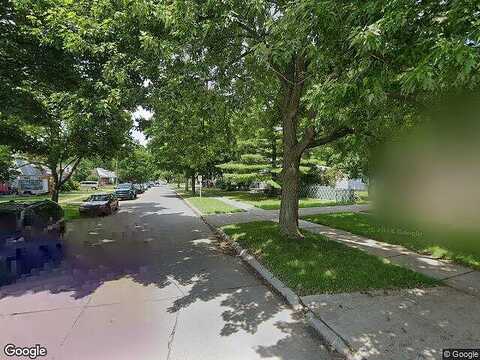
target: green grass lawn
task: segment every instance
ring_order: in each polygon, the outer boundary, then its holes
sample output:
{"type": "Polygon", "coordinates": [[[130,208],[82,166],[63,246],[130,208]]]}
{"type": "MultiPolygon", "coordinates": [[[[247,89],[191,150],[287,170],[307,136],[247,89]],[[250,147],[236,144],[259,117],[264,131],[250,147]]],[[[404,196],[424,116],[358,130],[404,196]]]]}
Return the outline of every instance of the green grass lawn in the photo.
{"type": "Polygon", "coordinates": [[[190,192],[186,192],[183,190],[176,187],[177,192],[187,201],[199,210],[203,215],[214,214],[231,213],[244,211],[238,208],[227,204],[220,200],[213,198],[213,197],[222,195],[216,195],[220,192],[212,191],[202,191],[202,197],[200,197],[198,191],[195,196],[190,192]]]}
{"type": "Polygon", "coordinates": [[[62,204],[62,207],[64,211],[64,217],[65,221],[68,221],[80,218],[79,207],[80,203],[70,203],[66,204],[62,204]]]}
{"type": "Polygon", "coordinates": [[[199,198],[201,197],[190,197],[186,200],[197,208],[201,213],[206,215],[211,214],[219,214],[226,213],[241,212],[242,210],[227,204],[217,199],[205,197],[199,198]]]}
{"type": "MultiPolygon", "coordinates": [[[[253,205],[254,206],[266,210],[276,210],[280,209],[280,196],[268,196],[262,193],[253,193],[246,191],[227,191],[215,188],[204,188],[202,191],[202,197],[226,197],[230,199],[253,205]]],[[[353,204],[351,203],[339,203],[334,200],[326,200],[307,198],[302,198],[299,202],[299,208],[318,207],[353,204]]],[[[358,204],[368,203],[368,196],[367,191],[361,194],[358,204]]],[[[181,193],[184,194],[185,192],[183,187],[177,187],[175,184],[174,188],[181,193]]]]}
{"type": "Polygon", "coordinates": [[[389,263],[388,260],[377,257],[309,232],[305,232],[305,239],[301,241],[288,240],[280,235],[278,224],[271,222],[255,222],[251,223],[230,225],[223,227],[224,231],[265,265],[271,272],[299,295],[307,295],[323,293],[336,293],[360,291],[374,289],[388,289],[436,286],[439,282],[414,271],[389,263]]]}
{"type": "Polygon", "coordinates": [[[417,252],[427,254],[457,262],[472,267],[476,269],[480,269],[480,245],[478,241],[480,234],[470,233],[463,231],[448,229],[431,228],[420,231],[416,228],[412,226],[403,226],[384,223],[372,214],[346,212],[348,213],[321,214],[304,217],[305,220],[348,231],[355,234],[367,237],[388,243],[401,245],[417,252]]]}

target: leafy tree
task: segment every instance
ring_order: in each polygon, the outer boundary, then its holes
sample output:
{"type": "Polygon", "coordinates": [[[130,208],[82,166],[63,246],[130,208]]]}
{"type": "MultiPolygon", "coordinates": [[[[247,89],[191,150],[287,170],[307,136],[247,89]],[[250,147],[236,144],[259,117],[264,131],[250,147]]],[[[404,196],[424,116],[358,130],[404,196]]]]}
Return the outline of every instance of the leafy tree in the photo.
{"type": "Polygon", "coordinates": [[[137,183],[144,183],[154,179],[154,170],[152,157],[148,150],[142,146],[139,145],[124,158],[119,161],[118,166],[118,175],[121,181],[125,181],[137,183]]]}
{"type": "Polygon", "coordinates": [[[233,160],[216,166],[222,171],[224,181],[227,188],[232,188],[236,187],[247,188],[254,182],[266,182],[271,189],[279,189],[278,178],[279,169],[278,166],[281,155],[281,135],[277,130],[275,119],[270,112],[260,112],[256,109],[250,109],[246,112],[241,112],[235,115],[240,119],[234,120],[235,134],[235,138],[233,160]]]}
{"type": "MultiPolygon", "coordinates": [[[[232,158],[224,149],[234,142],[231,122],[243,114],[263,114],[277,111],[277,119],[282,128],[282,203],[280,213],[280,225],[283,233],[294,238],[301,238],[298,228],[298,193],[301,159],[309,149],[334,143],[345,150],[365,154],[377,143],[399,130],[413,126],[422,118],[419,114],[425,106],[435,103],[438,95],[478,90],[480,55],[478,49],[480,42],[477,2],[465,0],[440,2],[396,0],[387,2],[315,0],[283,1],[233,0],[226,2],[200,2],[196,0],[170,0],[165,2],[137,1],[91,1],[15,0],[28,15],[11,22],[3,22],[9,51],[15,54],[17,25],[25,22],[35,31],[26,31],[22,39],[33,37],[34,49],[38,43],[66,55],[63,64],[73,80],[55,82],[61,89],[53,89],[36,74],[25,77],[38,81],[27,92],[35,105],[28,108],[44,115],[44,108],[62,109],[63,104],[88,104],[93,95],[110,116],[123,106],[142,103],[154,109],[156,115],[148,131],[153,140],[152,151],[160,161],[179,171],[190,171],[190,176],[232,158]],[[31,96],[40,88],[45,96],[31,96]]],[[[12,136],[19,148],[45,145],[38,136],[12,136]]],[[[29,123],[25,120],[18,125],[11,110],[2,129],[23,128],[29,123]]],[[[22,72],[13,76],[3,70],[2,75],[12,84],[22,79],[22,72]]],[[[35,56],[25,56],[26,65],[35,56]]],[[[88,105],[86,113],[95,114],[88,105]]]]}
{"type": "Polygon", "coordinates": [[[16,174],[15,169],[13,169],[13,157],[11,152],[8,147],[4,146],[0,146],[0,182],[5,183],[11,180],[11,178],[16,174]]]}
{"type": "MultiPolygon", "coordinates": [[[[1,39],[7,61],[2,63],[0,74],[6,81],[8,88],[0,93],[2,104],[0,110],[1,130],[7,133],[2,139],[2,143],[6,144],[32,162],[48,166],[52,172],[53,182],[52,200],[58,201],[58,194],[63,184],[67,182],[82,159],[100,155],[104,157],[113,156],[126,140],[132,123],[125,110],[129,104],[126,90],[120,97],[119,81],[125,83],[126,79],[113,78],[106,70],[116,54],[107,56],[109,51],[105,49],[107,39],[82,38],[80,34],[71,30],[80,19],[73,10],[81,11],[86,4],[69,2],[16,0],[6,3],[5,19],[1,23],[6,29],[1,39]]],[[[88,25],[97,25],[91,18],[88,25]]]]}
{"type": "Polygon", "coordinates": [[[197,173],[205,175],[215,171],[215,165],[225,160],[229,155],[233,138],[228,112],[228,103],[214,91],[210,89],[204,83],[192,78],[172,78],[169,83],[158,89],[153,96],[152,105],[155,114],[145,131],[151,138],[149,146],[159,169],[170,170],[184,175],[187,183],[190,177],[192,185],[192,190],[195,194],[195,181],[197,173]]]}
{"type": "Polygon", "coordinates": [[[329,144],[354,133],[359,137],[365,137],[368,145],[374,143],[391,129],[406,126],[432,89],[462,89],[478,86],[478,16],[478,5],[471,1],[448,2],[414,2],[402,0],[387,2],[322,1],[308,0],[291,2],[281,1],[232,1],[221,3],[206,2],[200,3],[193,1],[170,2],[168,17],[177,35],[184,41],[183,51],[202,53],[202,60],[214,69],[216,87],[239,85],[238,78],[246,77],[254,82],[257,78],[251,68],[260,68],[276,77],[283,135],[282,203],[280,213],[280,225],[283,233],[291,237],[301,238],[298,229],[298,192],[301,157],[308,149],[329,144]]]}

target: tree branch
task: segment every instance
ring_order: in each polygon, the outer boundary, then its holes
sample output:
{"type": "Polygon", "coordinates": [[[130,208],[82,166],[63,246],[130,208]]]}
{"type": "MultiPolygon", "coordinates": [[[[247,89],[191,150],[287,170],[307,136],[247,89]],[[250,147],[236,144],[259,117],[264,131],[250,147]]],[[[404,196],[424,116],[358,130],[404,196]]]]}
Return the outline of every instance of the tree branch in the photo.
{"type": "Polygon", "coordinates": [[[346,136],[354,133],[354,129],[346,127],[342,127],[338,129],[327,135],[321,137],[317,137],[317,133],[313,127],[310,127],[305,130],[304,136],[302,140],[298,145],[298,150],[300,154],[307,149],[316,147],[330,143],[346,136]]]}
{"type": "Polygon", "coordinates": [[[234,21],[240,28],[244,30],[248,33],[254,38],[259,40],[263,38],[257,31],[257,30],[253,28],[240,19],[236,13],[232,11],[232,15],[234,15],[234,21]]]}
{"type": "Polygon", "coordinates": [[[61,177],[59,180],[59,187],[60,187],[68,181],[73,174],[82,159],[82,157],[80,157],[76,159],[72,166],[72,168],[70,172],[68,172],[67,176],[66,176],[62,179],[61,177]]]}
{"type": "Polygon", "coordinates": [[[311,148],[327,144],[354,133],[354,129],[345,127],[343,127],[336,130],[330,134],[313,140],[308,146],[308,148],[311,148]]]}

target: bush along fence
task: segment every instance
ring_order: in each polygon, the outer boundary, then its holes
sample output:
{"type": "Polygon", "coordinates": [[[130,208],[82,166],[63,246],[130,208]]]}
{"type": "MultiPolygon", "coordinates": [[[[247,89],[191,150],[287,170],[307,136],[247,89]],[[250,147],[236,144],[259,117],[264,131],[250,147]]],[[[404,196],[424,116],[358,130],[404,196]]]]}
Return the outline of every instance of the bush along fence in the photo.
{"type": "Polygon", "coordinates": [[[355,191],[352,189],[336,189],[332,187],[328,186],[318,185],[302,185],[300,189],[300,198],[311,198],[325,200],[333,200],[340,203],[350,203],[355,201],[355,191]]]}

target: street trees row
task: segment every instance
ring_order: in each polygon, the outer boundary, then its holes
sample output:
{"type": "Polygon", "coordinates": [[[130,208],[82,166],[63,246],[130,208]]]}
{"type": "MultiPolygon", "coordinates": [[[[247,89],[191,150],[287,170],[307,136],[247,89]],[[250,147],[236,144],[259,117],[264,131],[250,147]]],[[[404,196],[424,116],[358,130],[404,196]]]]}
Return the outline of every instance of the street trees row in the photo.
{"type": "Polygon", "coordinates": [[[105,158],[111,157],[128,139],[132,121],[128,113],[129,103],[128,92],[118,87],[122,84],[105,71],[115,52],[113,48],[108,48],[103,33],[101,39],[91,36],[86,37],[84,31],[91,23],[82,22],[81,27],[76,26],[79,19],[72,10],[80,11],[87,3],[58,2],[46,0],[36,1],[23,0],[13,1],[3,0],[1,4],[0,35],[0,144],[5,145],[18,156],[24,157],[34,164],[48,167],[52,174],[53,183],[52,200],[57,201],[61,186],[68,181],[82,160],[89,157],[100,155],[105,158]]]}
{"type": "MultiPolygon", "coordinates": [[[[55,96],[56,104],[92,104],[78,99],[93,99],[108,116],[132,104],[145,106],[155,112],[153,119],[142,124],[151,138],[150,149],[166,167],[192,176],[210,164],[228,161],[233,157],[229,153],[239,117],[272,120],[282,128],[282,196],[280,223],[282,233],[292,238],[301,238],[298,228],[298,195],[301,158],[310,148],[329,147],[367,157],[374,146],[402,129],[412,127],[421,117],[417,115],[444,94],[478,90],[480,57],[479,2],[465,0],[450,2],[396,0],[387,2],[315,0],[282,1],[234,0],[226,2],[186,0],[148,1],[84,0],[80,1],[14,0],[25,11],[29,37],[54,50],[67,50],[65,59],[58,57],[67,74],[73,74],[75,96],[55,96]]],[[[22,137],[24,143],[38,143],[38,136],[22,137]]],[[[66,112],[72,117],[79,112],[78,105],[66,112]]],[[[94,119],[98,108],[86,107],[94,119]]],[[[70,82],[54,81],[64,89],[70,82]]],[[[363,158],[357,165],[367,168],[363,158]]],[[[27,78],[42,79],[29,73],[27,78]]],[[[65,113],[58,110],[52,118],[65,113]]]]}
{"type": "Polygon", "coordinates": [[[202,69],[198,76],[219,91],[234,92],[240,96],[256,96],[266,77],[275,78],[276,96],[270,100],[279,103],[279,117],[283,130],[282,203],[280,213],[280,224],[283,234],[293,238],[301,238],[298,228],[299,167],[302,156],[307,149],[327,145],[337,141],[353,142],[356,148],[371,148],[374,144],[417,121],[416,114],[437,97],[448,92],[478,89],[479,52],[480,38],[479,32],[478,3],[470,1],[447,2],[411,1],[400,0],[387,2],[327,1],[310,0],[294,1],[256,1],[202,2],[188,1],[169,1],[163,10],[177,42],[180,58],[188,62],[197,55],[201,59],[202,69]]]}

